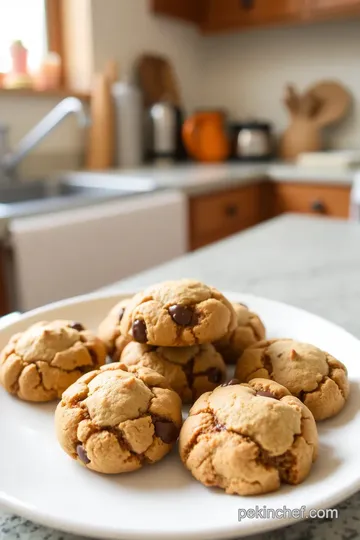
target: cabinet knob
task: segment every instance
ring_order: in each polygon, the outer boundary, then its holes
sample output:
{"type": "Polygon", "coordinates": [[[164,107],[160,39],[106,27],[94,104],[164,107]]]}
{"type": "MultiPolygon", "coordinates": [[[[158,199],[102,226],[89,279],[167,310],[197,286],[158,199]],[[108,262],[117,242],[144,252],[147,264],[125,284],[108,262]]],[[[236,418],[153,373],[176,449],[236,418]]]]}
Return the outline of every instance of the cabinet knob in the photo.
{"type": "Polygon", "coordinates": [[[237,215],[238,213],[238,207],[235,205],[229,205],[225,207],[225,212],[228,217],[233,217],[237,215]]]}
{"type": "Polygon", "coordinates": [[[247,10],[250,10],[254,8],[255,0],[240,0],[240,7],[247,10]]]}
{"type": "Polygon", "coordinates": [[[325,204],[320,200],[316,200],[312,202],[311,206],[311,210],[318,213],[325,213],[326,209],[325,204]]]}

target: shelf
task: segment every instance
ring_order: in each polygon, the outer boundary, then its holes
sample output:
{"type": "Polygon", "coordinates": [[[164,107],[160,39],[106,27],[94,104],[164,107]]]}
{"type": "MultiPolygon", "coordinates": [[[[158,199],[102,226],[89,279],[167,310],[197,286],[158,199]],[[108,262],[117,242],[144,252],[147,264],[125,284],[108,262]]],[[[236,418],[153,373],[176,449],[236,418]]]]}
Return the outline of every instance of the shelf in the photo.
{"type": "Polygon", "coordinates": [[[38,98],[45,97],[57,97],[62,98],[71,96],[76,97],[82,100],[90,101],[90,93],[74,91],[66,88],[62,88],[53,90],[37,90],[29,88],[27,89],[14,89],[0,88],[0,96],[21,96],[38,98]]]}

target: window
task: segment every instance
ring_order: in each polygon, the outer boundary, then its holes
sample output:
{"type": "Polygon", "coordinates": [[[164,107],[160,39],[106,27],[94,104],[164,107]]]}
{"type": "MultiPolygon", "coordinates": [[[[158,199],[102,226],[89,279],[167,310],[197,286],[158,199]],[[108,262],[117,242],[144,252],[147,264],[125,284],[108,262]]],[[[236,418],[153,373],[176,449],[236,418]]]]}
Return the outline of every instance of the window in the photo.
{"type": "Polygon", "coordinates": [[[21,40],[29,52],[28,61],[30,70],[35,70],[40,65],[43,58],[48,49],[47,40],[46,5],[46,0],[0,0],[0,72],[8,72],[11,66],[10,46],[16,40],[21,40]]]}
{"type": "Polygon", "coordinates": [[[92,46],[90,40],[91,3],[73,0],[0,0],[0,93],[9,91],[20,95],[41,95],[42,93],[61,96],[72,95],[77,95],[83,99],[88,99],[92,73],[92,46]],[[15,73],[14,82],[9,74],[12,68],[11,45],[20,40],[28,51],[27,61],[30,78],[20,78],[19,85],[15,73]],[[85,54],[78,54],[77,42],[81,43],[80,49],[84,49],[85,54]],[[76,54],[72,53],[76,49],[76,54]]]}

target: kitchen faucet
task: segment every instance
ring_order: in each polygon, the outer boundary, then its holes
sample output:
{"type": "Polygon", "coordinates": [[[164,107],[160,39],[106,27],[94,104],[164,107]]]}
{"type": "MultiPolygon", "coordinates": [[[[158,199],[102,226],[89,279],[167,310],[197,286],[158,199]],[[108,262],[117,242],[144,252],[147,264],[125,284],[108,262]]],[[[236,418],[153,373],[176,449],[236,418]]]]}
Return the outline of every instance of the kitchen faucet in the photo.
{"type": "Polygon", "coordinates": [[[8,129],[6,126],[0,125],[0,183],[16,180],[16,167],[32,149],[38,145],[46,136],[70,114],[74,113],[77,115],[80,127],[85,127],[89,125],[90,120],[80,99],[73,97],[68,97],[63,100],[57,105],[31,130],[21,140],[13,151],[9,151],[7,139],[8,129]]]}

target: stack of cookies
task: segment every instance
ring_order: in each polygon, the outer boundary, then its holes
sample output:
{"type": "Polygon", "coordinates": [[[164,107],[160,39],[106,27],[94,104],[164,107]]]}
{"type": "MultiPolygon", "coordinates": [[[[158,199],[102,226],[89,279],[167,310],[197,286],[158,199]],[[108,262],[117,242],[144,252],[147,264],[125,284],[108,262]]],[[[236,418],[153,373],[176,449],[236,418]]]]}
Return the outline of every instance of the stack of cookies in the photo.
{"type": "Polygon", "coordinates": [[[126,301],[122,301],[114,307],[99,328],[99,336],[106,344],[112,361],[120,361],[127,366],[147,367],[153,369],[164,376],[170,385],[179,395],[184,403],[192,403],[205,392],[210,391],[226,380],[226,366],[222,356],[215,347],[224,348],[229,352],[231,348],[239,347],[239,340],[233,339],[238,327],[237,315],[232,305],[220,292],[197,281],[183,280],[166,282],[149,288],[126,301]]]}
{"type": "Polygon", "coordinates": [[[64,320],[38,323],[12,337],[0,356],[0,382],[7,391],[26,401],[48,401],[61,398],[55,413],[57,437],[64,451],[81,464],[94,471],[110,474],[129,472],[160,460],[173,448],[179,437],[179,457],[196,479],[207,486],[219,487],[230,493],[245,495],[265,493],[279,488],[282,482],[298,484],[308,475],[318,452],[318,438],[316,422],[334,416],[344,407],[349,394],[349,385],[345,366],[329,354],[313,346],[289,339],[265,340],[265,328],[259,317],[242,304],[232,304],[217,290],[197,281],[179,280],[155,285],[115,305],[102,322],[96,337],[79,322],[64,320]],[[193,405],[183,424],[182,403],[193,405]],[[226,382],[227,364],[235,370],[235,377],[226,382]]]}

